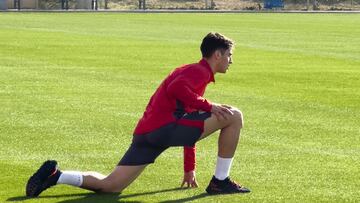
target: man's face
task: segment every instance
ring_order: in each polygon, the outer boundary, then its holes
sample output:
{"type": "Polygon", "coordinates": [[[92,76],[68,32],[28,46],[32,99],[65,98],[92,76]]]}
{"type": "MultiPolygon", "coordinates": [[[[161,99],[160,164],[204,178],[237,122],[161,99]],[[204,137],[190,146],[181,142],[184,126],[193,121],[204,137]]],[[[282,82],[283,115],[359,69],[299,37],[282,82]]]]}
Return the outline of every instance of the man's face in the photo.
{"type": "Polygon", "coordinates": [[[218,63],[217,72],[222,73],[226,73],[230,64],[232,64],[232,48],[231,48],[224,51],[219,51],[218,63]]]}

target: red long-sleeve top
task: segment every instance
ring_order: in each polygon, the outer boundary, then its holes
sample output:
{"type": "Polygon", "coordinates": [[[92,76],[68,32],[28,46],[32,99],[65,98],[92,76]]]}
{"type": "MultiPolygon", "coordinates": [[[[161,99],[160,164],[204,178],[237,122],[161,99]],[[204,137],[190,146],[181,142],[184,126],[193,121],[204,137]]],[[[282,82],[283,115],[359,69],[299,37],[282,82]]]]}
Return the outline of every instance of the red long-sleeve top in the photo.
{"type": "MultiPolygon", "coordinates": [[[[211,111],[211,102],[207,100],[203,97],[207,84],[214,81],[214,75],[209,65],[204,58],[197,63],[185,65],[177,68],[165,78],[151,98],[142,117],[139,121],[134,131],[134,135],[140,136],[157,129],[172,122],[177,121],[174,115],[177,105],[177,101],[180,101],[184,106],[186,112],[188,113],[199,110],[209,112],[211,111]]],[[[184,169],[186,173],[195,169],[195,154],[196,150],[195,145],[191,147],[184,147],[184,169]]]]}

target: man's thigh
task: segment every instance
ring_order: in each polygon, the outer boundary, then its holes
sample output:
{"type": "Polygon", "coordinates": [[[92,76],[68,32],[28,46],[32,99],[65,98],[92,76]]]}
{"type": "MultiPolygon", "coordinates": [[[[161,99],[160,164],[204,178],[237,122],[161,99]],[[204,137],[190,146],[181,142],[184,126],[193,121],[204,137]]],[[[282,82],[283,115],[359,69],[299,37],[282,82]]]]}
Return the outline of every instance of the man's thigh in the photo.
{"type": "Polygon", "coordinates": [[[204,129],[199,139],[200,140],[210,135],[220,129],[224,128],[227,124],[227,122],[222,120],[218,120],[216,116],[214,115],[211,116],[211,117],[205,120],[204,125],[204,129]]]}
{"type": "Polygon", "coordinates": [[[204,129],[199,139],[200,140],[210,135],[218,130],[222,129],[229,125],[240,116],[242,117],[242,116],[239,110],[235,108],[231,108],[230,110],[234,113],[233,115],[229,115],[227,119],[219,119],[213,114],[208,118],[204,121],[204,129]]]}
{"type": "Polygon", "coordinates": [[[155,159],[164,151],[169,147],[158,146],[160,145],[155,145],[149,142],[148,139],[147,135],[134,135],[133,138],[132,143],[120,161],[118,165],[129,166],[135,166],[154,163],[155,159]]]}
{"type": "Polygon", "coordinates": [[[200,138],[204,128],[204,121],[212,116],[210,112],[201,112],[195,111],[197,112],[193,112],[185,114],[174,122],[167,125],[147,135],[148,141],[153,144],[165,147],[178,146],[193,146],[200,138]]]}

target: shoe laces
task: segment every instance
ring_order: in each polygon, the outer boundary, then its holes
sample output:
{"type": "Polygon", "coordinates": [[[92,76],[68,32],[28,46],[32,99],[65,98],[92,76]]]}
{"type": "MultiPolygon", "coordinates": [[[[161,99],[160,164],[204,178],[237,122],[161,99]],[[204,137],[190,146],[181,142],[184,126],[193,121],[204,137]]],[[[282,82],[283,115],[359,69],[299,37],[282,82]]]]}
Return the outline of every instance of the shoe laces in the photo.
{"type": "Polygon", "coordinates": [[[241,184],[238,183],[230,179],[228,179],[229,183],[232,185],[237,187],[242,188],[241,184]]]}

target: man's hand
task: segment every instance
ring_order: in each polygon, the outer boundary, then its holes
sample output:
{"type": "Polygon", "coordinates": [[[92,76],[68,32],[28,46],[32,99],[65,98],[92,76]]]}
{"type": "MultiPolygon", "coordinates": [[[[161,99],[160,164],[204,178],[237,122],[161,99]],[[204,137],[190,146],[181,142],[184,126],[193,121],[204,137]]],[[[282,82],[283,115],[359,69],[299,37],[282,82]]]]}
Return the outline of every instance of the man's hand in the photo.
{"type": "Polygon", "coordinates": [[[226,105],[222,105],[213,103],[212,106],[211,112],[216,116],[219,121],[222,120],[227,120],[229,115],[233,115],[233,112],[231,111],[231,107],[226,105]]]}
{"type": "Polygon", "coordinates": [[[187,186],[187,188],[192,187],[198,187],[198,185],[196,179],[195,171],[191,171],[189,172],[184,172],[184,176],[183,181],[181,185],[181,187],[184,187],[185,183],[187,186]]]}

